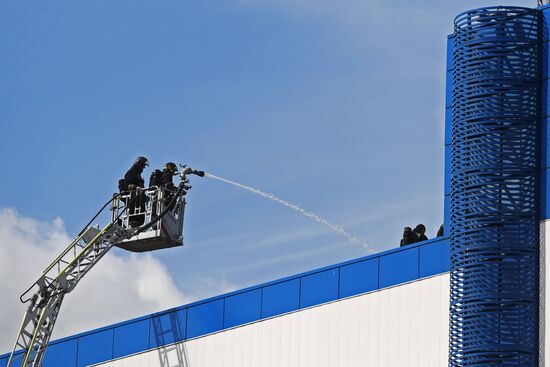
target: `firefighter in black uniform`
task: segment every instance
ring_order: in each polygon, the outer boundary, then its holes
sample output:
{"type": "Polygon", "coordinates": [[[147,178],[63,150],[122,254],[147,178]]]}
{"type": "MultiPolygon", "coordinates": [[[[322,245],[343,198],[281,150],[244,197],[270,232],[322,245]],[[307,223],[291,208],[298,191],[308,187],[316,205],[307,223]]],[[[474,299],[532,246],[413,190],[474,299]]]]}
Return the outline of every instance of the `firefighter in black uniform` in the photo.
{"type": "Polygon", "coordinates": [[[130,216],[129,219],[129,225],[132,227],[136,227],[142,225],[145,219],[145,214],[139,214],[145,212],[145,206],[146,196],[141,191],[144,187],[144,181],[141,175],[146,166],[148,166],[148,162],[147,158],[140,156],[126,173],[123,180],[119,180],[119,188],[121,191],[130,191],[131,194],[130,199],[126,204],[130,206],[129,211],[130,216]]]}
{"type": "Polygon", "coordinates": [[[177,175],[177,168],[176,164],[172,162],[168,162],[164,167],[162,172],[160,176],[159,185],[165,189],[167,189],[173,191],[176,189],[173,183],[173,176],[177,175]]]}
{"type": "MultiPolygon", "coordinates": [[[[165,204],[170,203],[177,188],[175,186],[173,182],[173,178],[177,173],[177,165],[172,162],[167,162],[162,171],[158,170],[158,169],[153,172],[150,177],[149,186],[157,186],[163,190],[163,200],[165,204]]],[[[170,210],[174,207],[172,203],[170,210]]]]}
{"type": "Polygon", "coordinates": [[[124,190],[129,191],[137,190],[139,188],[144,188],[144,180],[141,175],[145,167],[149,165],[146,157],[140,156],[136,160],[132,166],[126,173],[124,177],[124,190]]]}

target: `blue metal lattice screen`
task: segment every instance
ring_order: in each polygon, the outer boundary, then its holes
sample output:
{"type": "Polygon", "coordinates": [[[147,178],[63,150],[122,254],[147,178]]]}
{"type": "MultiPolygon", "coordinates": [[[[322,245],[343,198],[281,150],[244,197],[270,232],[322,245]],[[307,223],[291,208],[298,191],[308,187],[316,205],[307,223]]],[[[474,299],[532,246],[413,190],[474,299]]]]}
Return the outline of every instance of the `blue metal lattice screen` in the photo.
{"type": "Polygon", "coordinates": [[[514,7],[489,7],[461,13],[455,20],[454,45],[451,187],[451,286],[449,366],[538,366],[538,254],[540,178],[539,173],[539,110],[541,30],[539,10],[514,7]]]}

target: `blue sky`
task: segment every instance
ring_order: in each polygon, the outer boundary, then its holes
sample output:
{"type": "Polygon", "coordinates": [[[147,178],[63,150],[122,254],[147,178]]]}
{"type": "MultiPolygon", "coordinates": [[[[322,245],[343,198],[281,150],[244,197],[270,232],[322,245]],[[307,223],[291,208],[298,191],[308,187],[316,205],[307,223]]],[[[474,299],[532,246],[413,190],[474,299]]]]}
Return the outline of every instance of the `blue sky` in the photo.
{"type": "MultiPolygon", "coordinates": [[[[76,233],[116,189],[116,182],[138,155],[145,155],[156,168],[168,161],[181,162],[271,192],[343,226],[379,252],[397,246],[404,225],[426,224],[431,238],[443,219],[443,136],[446,35],[452,32],[452,20],[459,11],[495,3],[454,1],[303,0],[153,1],[20,1],[10,0],[0,3],[0,101],[1,162],[4,174],[0,184],[0,208],[13,208],[20,217],[48,224],[60,217],[70,237],[76,233]]],[[[238,288],[364,255],[363,248],[282,206],[213,180],[193,178],[185,226],[185,247],[151,254],[165,267],[187,299],[208,296],[227,289],[238,288]]],[[[503,2],[534,7],[535,2],[503,2]]]]}

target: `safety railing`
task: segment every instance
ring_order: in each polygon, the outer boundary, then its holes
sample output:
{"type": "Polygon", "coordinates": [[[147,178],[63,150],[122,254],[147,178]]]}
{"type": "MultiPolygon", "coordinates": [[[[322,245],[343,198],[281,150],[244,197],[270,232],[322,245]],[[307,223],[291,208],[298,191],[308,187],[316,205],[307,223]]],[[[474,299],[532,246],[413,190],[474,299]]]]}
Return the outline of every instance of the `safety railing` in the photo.
{"type": "Polygon", "coordinates": [[[137,228],[148,224],[156,220],[159,214],[163,212],[166,208],[169,208],[169,212],[177,221],[182,214],[181,206],[183,201],[178,198],[173,200],[177,190],[173,189],[154,186],[145,189],[135,190],[121,193],[114,198],[112,209],[112,221],[117,223],[121,228],[137,228]]]}

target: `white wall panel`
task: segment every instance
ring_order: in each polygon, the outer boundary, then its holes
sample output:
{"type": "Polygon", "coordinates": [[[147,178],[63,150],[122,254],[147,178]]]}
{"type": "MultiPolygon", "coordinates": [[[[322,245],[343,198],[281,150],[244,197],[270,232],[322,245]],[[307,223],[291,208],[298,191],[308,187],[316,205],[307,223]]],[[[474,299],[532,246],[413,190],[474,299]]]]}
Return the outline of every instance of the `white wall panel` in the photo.
{"type": "Polygon", "coordinates": [[[329,367],[358,367],[362,366],[385,367],[440,367],[447,366],[449,281],[449,274],[443,274],[426,279],[319,306],[209,335],[173,345],[101,364],[105,367],[329,367]]]}

